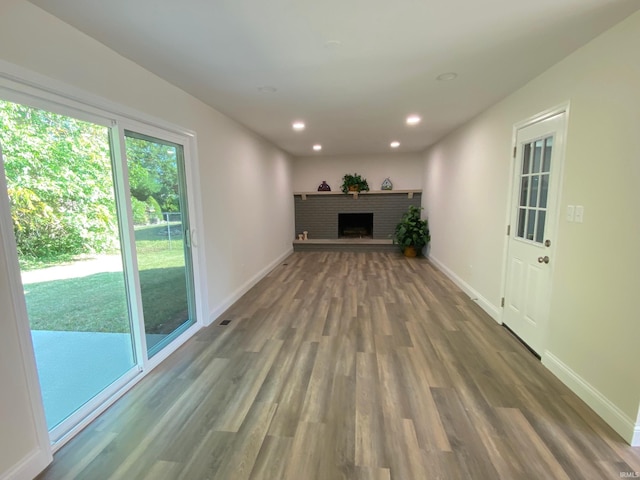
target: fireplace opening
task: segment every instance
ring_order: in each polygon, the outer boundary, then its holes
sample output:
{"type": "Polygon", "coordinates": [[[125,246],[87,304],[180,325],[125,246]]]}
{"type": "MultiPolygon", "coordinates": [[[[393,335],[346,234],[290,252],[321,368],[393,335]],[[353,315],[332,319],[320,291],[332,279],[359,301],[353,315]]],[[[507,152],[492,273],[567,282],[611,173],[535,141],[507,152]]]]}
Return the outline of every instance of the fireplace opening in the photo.
{"type": "Polygon", "coordinates": [[[373,238],[373,213],[338,213],[338,238],[373,238]]]}

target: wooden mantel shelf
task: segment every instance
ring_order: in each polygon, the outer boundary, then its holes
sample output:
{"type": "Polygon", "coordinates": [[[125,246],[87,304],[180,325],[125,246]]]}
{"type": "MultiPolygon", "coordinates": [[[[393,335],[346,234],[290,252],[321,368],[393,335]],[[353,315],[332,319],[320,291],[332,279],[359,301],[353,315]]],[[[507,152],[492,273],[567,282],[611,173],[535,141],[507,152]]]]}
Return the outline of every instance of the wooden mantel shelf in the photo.
{"type": "MultiPolygon", "coordinates": [[[[348,192],[347,195],[352,195],[356,200],[359,195],[366,195],[389,194],[406,194],[409,198],[413,198],[414,193],[422,193],[422,190],[378,190],[376,191],[348,192]]],[[[293,195],[296,196],[301,196],[301,200],[306,200],[308,196],[340,195],[346,195],[340,191],[310,191],[308,192],[294,192],[293,195]]]]}

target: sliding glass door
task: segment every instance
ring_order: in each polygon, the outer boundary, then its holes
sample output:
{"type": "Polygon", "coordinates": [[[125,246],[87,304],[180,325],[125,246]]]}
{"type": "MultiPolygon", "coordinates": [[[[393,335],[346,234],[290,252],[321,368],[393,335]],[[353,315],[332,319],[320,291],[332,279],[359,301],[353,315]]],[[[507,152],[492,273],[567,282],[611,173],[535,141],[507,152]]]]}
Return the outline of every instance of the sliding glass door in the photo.
{"type": "Polygon", "coordinates": [[[189,211],[187,201],[184,146],[170,133],[171,141],[122,129],[117,122],[70,109],[64,114],[0,99],[0,140],[4,153],[4,162],[0,156],[0,173],[5,175],[8,195],[18,258],[48,429],[53,443],[66,435],[152,364],[148,360],[160,351],[171,352],[173,342],[196,323],[189,211]]]}
{"type": "Polygon", "coordinates": [[[135,240],[146,344],[149,357],[154,355],[181,333],[195,323],[195,312],[193,295],[190,233],[184,170],[184,153],[181,145],[125,130],[125,141],[131,200],[135,231],[135,240]]]}
{"type": "Polygon", "coordinates": [[[4,153],[4,168],[23,286],[48,428],[54,438],[67,430],[78,418],[77,412],[128,373],[135,374],[138,361],[134,347],[123,266],[109,137],[110,129],[106,126],[15,103],[0,101],[1,139],[4,153]]]}

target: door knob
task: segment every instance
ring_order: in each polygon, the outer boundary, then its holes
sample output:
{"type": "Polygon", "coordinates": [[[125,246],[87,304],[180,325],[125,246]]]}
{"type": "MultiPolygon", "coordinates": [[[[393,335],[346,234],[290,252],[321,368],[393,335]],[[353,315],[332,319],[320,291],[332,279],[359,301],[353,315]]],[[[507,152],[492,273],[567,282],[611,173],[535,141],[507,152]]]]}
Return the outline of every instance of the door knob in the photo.
{"type": "Polygon", "coordinates": [[[539,258],[538,256],[538,263],[543,263],[548,264],[550,260],[548,256],[543,256],[545,257],[540,256],[539,258]]]}

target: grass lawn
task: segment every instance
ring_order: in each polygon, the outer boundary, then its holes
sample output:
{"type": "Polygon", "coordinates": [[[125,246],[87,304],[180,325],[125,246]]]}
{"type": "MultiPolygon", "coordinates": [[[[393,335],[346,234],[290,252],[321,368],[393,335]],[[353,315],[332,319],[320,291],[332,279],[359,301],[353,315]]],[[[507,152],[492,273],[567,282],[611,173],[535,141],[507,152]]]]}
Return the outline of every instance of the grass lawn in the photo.
{"type": "MultiPolygon", "coordinates": [[[[124,278],[122,272],[105,272],[82,277],[36,283],[25,285],[25,294],[31,326],[35,330],[91,331],[98,332],[130,332],[124,278]]],[[[166,225],[141,227],[136,229],[136,240],[146,333],[168,333],[188,319],[183,246],[181,235],[172,240],[171,250],[166,234],[166,225]]]]}

